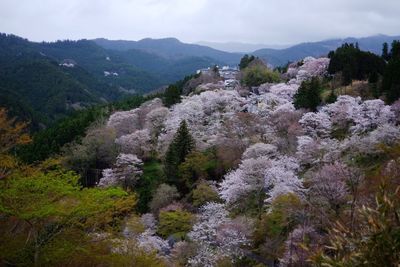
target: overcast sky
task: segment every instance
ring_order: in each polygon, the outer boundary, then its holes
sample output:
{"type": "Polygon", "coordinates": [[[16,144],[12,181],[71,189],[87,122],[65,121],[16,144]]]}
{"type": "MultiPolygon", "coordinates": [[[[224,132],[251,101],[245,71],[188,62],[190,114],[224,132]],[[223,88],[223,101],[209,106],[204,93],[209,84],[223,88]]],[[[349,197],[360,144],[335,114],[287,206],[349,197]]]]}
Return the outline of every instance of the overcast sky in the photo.
{"type": "Polygon", "coordinates": [[[147,37],[157,38],[166,37],[175,37],[186,42],[208,41],[221,42],[233,41],[237,42],[275,44],[291,44],[306,41],[316,41],[336,37],[359,37],[377,34],[400,35],[400,0],[238,0],[0,0],[0,32],[11,33],[36,41],[64,39],[74,39],[104,37],[110,39],[138,40],[147,37]]]}

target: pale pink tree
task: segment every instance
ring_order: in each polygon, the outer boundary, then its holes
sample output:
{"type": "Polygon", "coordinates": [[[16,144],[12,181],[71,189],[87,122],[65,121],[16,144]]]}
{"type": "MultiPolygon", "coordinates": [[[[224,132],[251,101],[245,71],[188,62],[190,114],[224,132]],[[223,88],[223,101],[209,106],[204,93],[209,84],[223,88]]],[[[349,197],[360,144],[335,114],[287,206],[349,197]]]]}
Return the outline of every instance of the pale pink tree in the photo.
{"type": "Polygon", "coordinates": [[[332,123],[329,116],[326,114],[322,112],[316,112],[318,113],[311,112],[307,112],[309,113],[305,113],[299,121],[300,125],[302,126],[305,133],[307,135],[311,137],[329,137],[331,132],[332,127],[332,123]]]}
{"type": "Polygon", "coordinates": [[[313,227],[301,225],[296,228],[289,234],[288,238],[285,243],[285,252],[283,256],[280,260],[280,266],[286,267],[299,266],[311,266],[308,260],[311,255],[317,251],[320,246],[322,242],[322,237],[313,227]]]}
{"type": "Polygon", "coordinates": [[[109,118],[107,124],[107,126],[112,128],[116,130],[117,137],[134,132],[140,128],[139,109],[133,109],[135,110],[117,112],[113,113],[109,118]]]}
{"type": "Polygon", "coordinates": [[[379,126],[386,124],[393,120],[395,114],[391,110],[390,106],[385,105],[383,101],[379,99],[375,99],[373,100],[369,100],[365,101],[360,105],[357,113],[354,117],[354,126],[350,128],[352,132],[357,134],[360,133],[364,133],[375,129],[379,126]]]}
{"type": "Polygon", "coordinates": [[[211,202],[202,207],[198,216],[197,223],[193,226],[192,231],[187,235],[197,246],[196,256],[190,258],[188,262],[190,266],[214,266],[219,259],[225,258],[229,258],[233,260],[241,256],[242,252],[241,248],[249,244],[249,234],[247,225],[243,221],[237,220],[233,220],[228,217],[228,213],[223,204],[211,202]]]}
{"type": "Polygon", "coordinates": [[[261,157],[255,159],[251,158],[243,160],[238,169],[230,172],[225,176],[223,181],[220,183],[219,194],[221,198],[231,205],[243,204],[243,200],[252,195],[256,195],[259,200],[259,204],[263,206],[263,201],[265,197],[264,190],[264,179],[265,173],[268,167],[271,163],[270,159],[266,157],[261,157]]]}
{"type": "Polygon", "coordinates": [[[119,154],[114,168],[108,169],[103,170],[103,176],[100,180],[98,185],[101,187],[119,186],[128,187],[133,187],[136,183],[139,178],[142,174],[142,170],[141,170],[143,163],[136,155],[130,154],[119,154]]]}
{"type": "Polygon", "coordinates": [[[275,145],[262,143],[256,143],[247,148],[242,157],[244,159],[254,159],[262,157],[273,158],[277,157],[278,155],[277,147],[275,145]]]}
{"type": "Polygon", "coordinates": [[[289,193],[292,193],[300,197],[303,197],[305,190],[301,179],[297,176],[297,172],[300,167],[296,159],[291,157],[284,156],[279,159],[272,162],[272,167],[268,168],[265,174],[265,187],[268,198],[265,200],[270,203],[279,196],[289,193]]]}
{"type": "Polygon", "coordinates": [[[151,138],[149,130],[145,129],[142,130],[138,130],[126,135],[121,136],[114,141],[119,146],[122,153],[128,153],[137,155],[140,158],[145,158],[150,156],[150,152],[154,149],[151,138]]]}
{"type": "Polygon", "coordinates": [[[311,196],[317,199],[315,203],[326,203],[335,213],[338,217],[341,208],[347,203],[348,198],[350,191],[346,181],[351,181],[352,187],[357,187],[359,183],[356,179],[352,179],[354,176],[350,169],[350,168],[339,162],[335,162],[335,163],[323,165],[320,169],[313,174],[310,180],[311,185],[309,191],[311,196]]]}

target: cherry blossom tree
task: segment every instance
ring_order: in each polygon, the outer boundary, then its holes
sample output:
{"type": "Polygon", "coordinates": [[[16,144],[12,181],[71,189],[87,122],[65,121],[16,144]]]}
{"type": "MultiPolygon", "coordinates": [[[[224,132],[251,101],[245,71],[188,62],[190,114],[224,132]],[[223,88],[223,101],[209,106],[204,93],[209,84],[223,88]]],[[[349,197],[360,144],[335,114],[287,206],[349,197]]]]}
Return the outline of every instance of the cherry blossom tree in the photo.
{"type": "Polygon", "coordinates": [[[355,125],[351,129],[352,132],[357,134],[362,133],[376,129],[380,125],[386,124],[393,120],[395,114],[391,110],[390,106],[385,105],[383,101],[379,99],[375,99],[373,100],[369,100],[365,101],[359,106],[357,114],[354,117],[354,121],[355,125]]]}
{"type": "Polygon", "coordinates": [[[346,179],[349,173],[348,169],[341,163],[335,162],[336,163],[323,165],[317,172],[312,175],[311,181],[310,193],[313,197],[317,199],[316,202],[319,205],[324,202],[328,204],[330,208],[335,212],[337,217],[341,208],[347,201],[347,197],[349,193],[347,187],[346,183],[346,179]]]}
{"type": "Polygon", "coordinates": [[[322,107],[321,112],[326,114],[331,118],[332,124],[335,130],[342,130],[347,131],[354,123],[354,119],[357,115],[359,111],[359,106],[361,102],[361,97],[354,97],[346,95],[340,95],[334,103],[326,105],[327,106],[322,107]]]}
{"type": "Polygon", "coordinates": [[[216,144],[225,131],[223,129],[223,122],[230,119],[234,114],[243,110],[246,100],[238,95],[236,91],[217,90],[215,91],[208,91],[204,92],[199,95],[195,95],[183,98],[182,102],[173,106],[165,121],[165,128],[159,139],[159,151],[164,154],[176,131],[181,121],[185,120],[190,128],[192,134],[196,141],[196,146],[201,149],[205,149],[216,144]]]}
{"type": "Polygon", "coordinates": [[[275,158],[278,154],[277,147],[271,144],[260,143],[256,143],[247,148],[242,157],[244,159],[255,159],[261,157],[275,158]]]}
{"type": "Polygon", "coordinates": [[[98,186],[103,187],[117,186],[119,185],[125,187],[130,187],[134,186],[137,181],[142,173],[141,166],[142,168],[143,163],[136,155],[130,154],[119,154],[114,168],[110,169],[103,169],[103,176],[100,180],[98,186]]]}
{"type": "Polygon", "coordinates": [[[221,198],[229,204],[235,204],[247,197],[254,195],[259,199],[262,199],[259,201],[262,205],[265,196],[264,191],[264,175],[268,165],[269,167],[271,163],[269,158],[265,157],[261,157],[254,159],[252,158],[243,160],[238,169],[230,172],[225,176],[223,181],[220,184],[220,188],[219,193],[221,198]]]}
{"type": "Polygon", "coordinates": [[[391,105],[391,111],[393,112],[394,116],[394,122],[397,126],[398,125],[400,124],[400,99],[396,101],[391,105]]]}
{"type": "Polygon", "coordinates": [[[311,137],[329,137],[332,127],[332,123],[329,116],[322,112],[313,113],[315,112],[309,112],[304,114],[302,118],[299,121],[300,125],[302,126],[305,133],[307,135],[311,137]]]}
{"type": "Polygon", "coordinates": [[[297,266],[310,266],[308,262],[309,257],[319,248],[322,239],[320,235],[316,231],[313,227],[309,226],[299,226],[290,233],[288,238],[285,244],[285,253],[280,260],[280,266],[286,267],[297,266]],[[304,247],[307,246],[307,249],[304,247]]]}
{"type": "Polygon", "coordinates": [[[299,88],[299,85],[297,84],[292,84],[280,83],[270,87],[269,91],[270,93],[287,100],[290,101],[294,100],[293,99],[293,97],[299,88]]]}
{"type": "Polygon", "coordinates": [[[286,153],[291,154],[295,152],[297,148],[297,136],[303,135],[303,130],[301,126],[298,122],[302,116],[302,112],[298,110],[291,111],[281,111],[274,113],[270,119],[271,126],[275,131],[276,139],[276,143],[278,148],[282,153],[286,153]]]}
{"type": "Polygon", "coordinates": [[[302,182],[296,174],[300,167],[296,159],[291,157],[284,156],[279,159],[274,161],[271,168],[269,168],[264,177],[265,181],[265,186],[268,197],[269,196],[266,200],[267,202],[271,202],[279,196],[289,193],[293,193],[301,197],[305,191],[302,182]]]}
{"type": "Polygon", "coordinates": [[[145,129],[148,129],[154,141],[161,133],[165,127],[165,121],[169,114],[169,109],[165,108],[166,107],[161,107],[152,110],[146,115],[145,122],[145,129]]]}
{"type": "Polygon", "coordinates": [[[248,234],[246,225],[242,222],[237,220],[233,220],[228,217],[228,213],[223,204],[210,202],[201,208],[197,222],[193,227],[192,231],[188,235],[191,241],[197,244],[196,256],[190,258],[188,262],[190,266],[214,266],[219,259],[226,258],[234,259],[242,255],[241,247],[247,245],[249,242],[248,234]]]}
{"type": "Polygon", "coordinates": [[[390,124],[385,124],[380,126],[374,130],[362,136],[357,135],[353,135],[345,139],[341,144],[341,149],[346,156],[350,158],[356,155],[365,154],[378,154],[383,152],[380,146],[381,145],[391,146],[395,144],[400,141],[400,127],[390,124]]]}
{"type": "Polygon", "coordinates": [[[301,82],[309,79],[315,76],[321,76],[326,75],[330,60],[329,58],[318,58],[318,59],[311,57],[306,57],[301,62],[293,63],[289,66],[286,75],[290,78],[295,78],[296,83],[301,84],[301,82]]]}
{"type": "Polygon", "coordinates": [[[117,112],[113,113],[109,118],[107,124],[108,127],[111,127],[115,129],[117,136],[118,137],[131,133],[139,129],[140,129],[139,110],[140,109],[133,109],[135,110],[117,112]]]}
{"type": "Polygon", "coordinates": [[[298,136],[298,143],[296,155],[300,162],[302,166],[312,166],[321,163],[327,163],[335,161],[341,157],[341,153],[343,149],[340,142],[334,139],[326,138],[314,138],[307,136],[298,136]]]}
{"type": "Polygon", "coordinates": [[[122,153],[129,153],[137,155],[140,158],[144,158],[148,157],[150,153],[154,148],[152,144],[151,139],[150,133],[148,129],[144,129],[142,130],[138,130],[130,134],[124,135],[116,139],[115,142],[120,148],[122,153]]]}

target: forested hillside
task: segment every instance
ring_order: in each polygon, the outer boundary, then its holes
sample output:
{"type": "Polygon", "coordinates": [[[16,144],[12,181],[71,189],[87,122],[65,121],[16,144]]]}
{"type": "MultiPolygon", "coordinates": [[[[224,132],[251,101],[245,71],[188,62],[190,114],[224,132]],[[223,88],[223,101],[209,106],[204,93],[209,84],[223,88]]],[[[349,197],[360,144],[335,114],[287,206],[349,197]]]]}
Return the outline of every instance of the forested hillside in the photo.
{"type": "Polygon", "coordinates": [[[382,56],[363,51],[355,44],[345,44],[321,58],[307,57],[284,68],[271,69],[257,57],[244,55],[235,79],[224,79],[224,69],[213,68],[170,85],[163,93],[144,97],[136,96],[122,102],[98,106],[82,111],[35,135],[32,140],[27,133],[26,125],[13,119],[4,109],[0,109],[0,214],[0,261],[6,265],[33,266],[314,266],[398,266],[400,262],[400,85],[399,77],[400,41],[384,45],[382,56]]]}
{"type": "MultiPolygon", "coordinates": [[[[192,53],[179,56],[171,56],[167,58],[147,51],[136,49],[130,49],[125,51],[106,49],[89,40],[47,42],[37,43],[12,35],[0,34],[0,103],[9,109],[12,114],[31,122],[32,129],[38,129],[50,125],[55,121],[74,111],[97,104],[111,102],[122,99],[130,95],[146,93],[177,81],[199,69],[216,64],[227,64],[224,60],[216,59],[203,55],[196,56],[192,53]]],[[[218,56],[218,50],[213,53],[218,56]]]]}

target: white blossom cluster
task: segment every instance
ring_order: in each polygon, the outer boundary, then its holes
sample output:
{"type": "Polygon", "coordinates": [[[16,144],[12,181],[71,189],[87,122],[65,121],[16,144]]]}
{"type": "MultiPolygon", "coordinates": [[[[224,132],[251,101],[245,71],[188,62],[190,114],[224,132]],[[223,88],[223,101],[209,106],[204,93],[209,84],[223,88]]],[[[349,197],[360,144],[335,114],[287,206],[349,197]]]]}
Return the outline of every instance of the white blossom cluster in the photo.
{"type": "Polygon", "coordinates": [[[246,227],[239,221],[232,220],[228,217],[228,213],[223,204],[211,202],[203,206],[200,211],[197,222],[193,227],[191,232],[188,235],[191,241],[197,243],[196,255],[188,260],[189,266],[206,266],[210,267],[215,265],[218,259],[229,258],[233,259],[241,256],[242,254],[241,247],[249,244],[248,234],[246,232],[246,227]]]}
{"type": "Polygon", "coordinates": [[[130,154],[118,154],[117,161],[114,168],[110,169],[104,169],[102,173],[103,175],[99,182],[98,186],[103,187],[116,186],[120,185],[123,186],[134,185],[139,178],[142,174],[142,170],[141,170],[143,163],[136,155],[130,154]]]}
{"type": "Polygon", "coordinates": [[[299,122],[303,128],[304,136],[298,136],[298,143],[297,156],[303,165],[313,165],[319,163],[328,163],[339,159],[344,152],[348,155],[379,152],[378,144],[392,144],[399,140],[400,129],[395,124],[395,116],[393,111],[390,106],[385,105],[383,101],[378,99],[362,101],[360,97],[353,97],[346,95],[340,95],[335,103],[329,104],[323,107],[316,113],[310,112],[303,115],[299,122]],[[338,139],[334,132],[341,132],[342,136],[338,139]]]}
{"type": "Polygon", "coordinates": [[[302,62],[302,64],[298,63],[294,63],[289,66],[287,72],[288,77],[294,79],[290,82],[292,83],[302,84],[300,83],[315,76],[322,76],[327,73],[327,69],[329,65],[330,59],[325,57],[320,58],[306,57],[302,62]]]}
{"type": "Polygon", "coordinates": [[[225,120],[229,120],[235,113],[243,110],[243,107],[246,102],[246,98],[240,97],[236,91],[217,90],[215,91],[207,91],[200,94],[184,98],[182,102],[173,106],[165,121],[165,128],[160,137],[159,144],[159,151],[164,152],[171,141],[182,120],[186,121],[193,137],[195,138],[197,146],[201,148],[205,148],[214,145],[224,133],[224,129],[223,124],[225,120]]]}
{"type": "Polygon", "coordinates": [[[288,193],[294,193],[301,196],[303,189],[302,182],[296,174],[300,167],[296,158],[285,156],[277,156],[276,149],[272,145],[264,144],[255,144],[247,149],[244,153],[243,160],[237,169],[230,172],[226,175],[220,185],[219,193],[221,198],[225,200],[228,204],[234,204],[246,197],[255,193],[264,193],[266,201],[270,202],[280,195],[288,193]]]}

